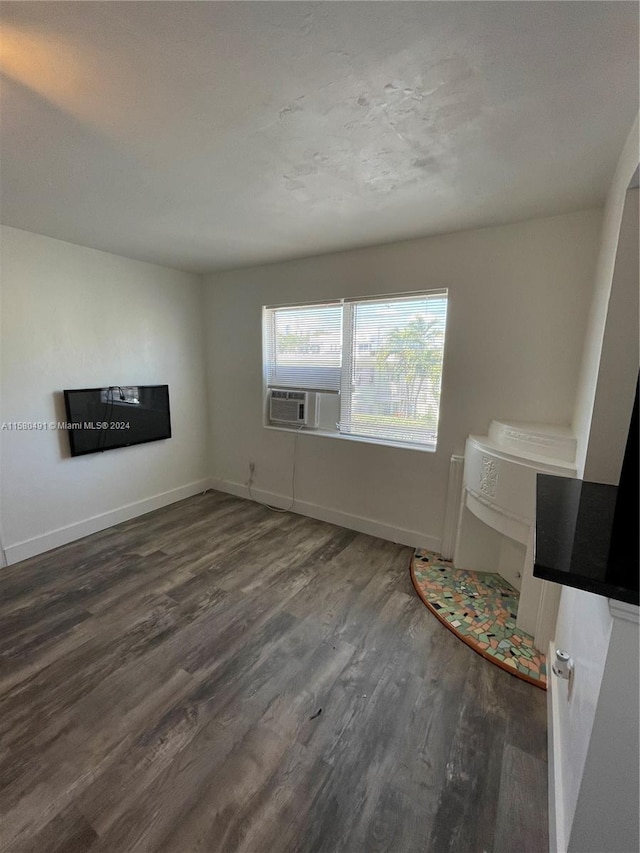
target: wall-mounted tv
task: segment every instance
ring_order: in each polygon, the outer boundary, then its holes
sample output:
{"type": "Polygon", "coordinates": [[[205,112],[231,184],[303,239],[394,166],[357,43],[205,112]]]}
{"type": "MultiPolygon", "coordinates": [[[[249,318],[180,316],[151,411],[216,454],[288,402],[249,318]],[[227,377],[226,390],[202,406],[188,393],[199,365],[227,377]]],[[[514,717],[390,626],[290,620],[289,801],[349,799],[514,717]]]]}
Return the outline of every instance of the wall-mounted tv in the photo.
{"type": "Polygon", "coordinates": [[[64,390],[64,395],[71,455],[76,456],[105,451],[158,440],[171,438],[171,430],[168,385],[142,385],[138,386],[113,386],[100,388],[64,390]]]}

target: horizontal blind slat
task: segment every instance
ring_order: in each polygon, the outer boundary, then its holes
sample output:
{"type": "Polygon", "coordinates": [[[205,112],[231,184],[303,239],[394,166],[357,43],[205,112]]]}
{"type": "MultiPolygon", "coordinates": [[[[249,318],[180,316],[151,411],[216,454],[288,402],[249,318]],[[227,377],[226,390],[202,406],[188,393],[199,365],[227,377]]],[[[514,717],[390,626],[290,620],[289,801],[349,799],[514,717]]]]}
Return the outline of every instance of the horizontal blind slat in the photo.
{"type": "Polygon", "coordinates": [[[432,447],[436,445],[447,307],[447,290],[442,290],[299,305],[264,308],[264,367],[268,386],[341,393],[339,429],[341,433],[391,442],[416,444],[432,447]]]}
{"type": "Polygon", "coordinates": [[[266,311],[268,321],[266,325],[267,382],[270,387],[296,388],[315,390],[338,391],[340,387],[342,319],[342,306],[334,303],[271,309],[266,311]]]}
{"type": "Polygon", "coordinates": [[[392,297],[374,300],[365,300],[353,303],[353,326],[350,383],[348,389],[351,395],[350,405],[345,408],[349,416],[340,423],[341,433],[384,440],[432,446],[436,444],[447,301],[446,294],[426,294],[396,299],[392,297]]]}

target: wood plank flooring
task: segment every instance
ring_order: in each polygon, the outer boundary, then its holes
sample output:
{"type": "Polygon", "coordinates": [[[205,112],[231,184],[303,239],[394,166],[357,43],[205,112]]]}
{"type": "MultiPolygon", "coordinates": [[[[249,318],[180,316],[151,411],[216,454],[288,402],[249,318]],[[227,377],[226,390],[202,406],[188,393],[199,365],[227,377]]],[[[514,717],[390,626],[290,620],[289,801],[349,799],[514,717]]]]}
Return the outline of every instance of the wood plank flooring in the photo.
{"type": "Polygon", "coordinates": [[[408,571],[411,549],[290,513],[276,514],[254,503],[211,491],[2,570],[0,577],[0,847],[3,853],[237,853],[450,853],[543,853],[547,850],[546,707],[544,693],[486,663],[435,620],[413,592],[408,571]]]}

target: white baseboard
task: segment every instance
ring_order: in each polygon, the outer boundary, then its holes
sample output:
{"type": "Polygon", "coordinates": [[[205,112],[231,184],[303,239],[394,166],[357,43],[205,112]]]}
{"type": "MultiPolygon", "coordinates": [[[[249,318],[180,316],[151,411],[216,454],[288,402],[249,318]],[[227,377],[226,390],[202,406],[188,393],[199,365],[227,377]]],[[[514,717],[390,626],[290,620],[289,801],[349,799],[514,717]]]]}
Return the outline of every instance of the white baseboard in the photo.
{"type": "MultiPolygon", "coordinates": [[[[404,545],[426,548],[439,552],[441,547],[441,538],[427,535],[418,531],[397,527],[364,517],[304,501],[296,500],[291,511],[296,513],[404,545]]],[[[288,507],[291,499],[285,496],[252,487],[250,497],[248,488],[245,484],[213,478],[210,482],[210,487],[217,490],[281,508],[288,507]]]]}
{"type": "Polygon", "coordinates": [[[88,518],[80,521],[5,547],[4,552],[8,564],[13,564],[45,552],[130,519],[147,513],[211,488],[211,480],[203,479],[120,507],[88,518]]]}
{"type": "MultiPolygon", "coordinates": [[[[4,552],[7,564],[11,565],[133,518],[187,498],[211,488],[251,500],[247,485],[219,479],[204,479],[106,512],[5,547],[4,552]]],[[[423,547],[439,552],[441,548],[441,539],[417,531],[386,524],[375,520],[307,502],[296,500],[293,512],[411,547],[423,547]]],[[[254,500],[280,507],[287,507],[290,501],[287,497],[275,493],[253,488],[252,495],[254,500]]]]}
{"type": "Polygon", "coordinates": [[[549,853],[566,853],[564,799],[564,790],[562,782],[561,752],[560,747],[561,729],[559,723],[559,701],[558,686],[551,669],[551,663],[555,658],[555,645],[552,641],[549,645],[547,659],[547,716],[548,738],[548,786],[549,818],[549,853]]]}

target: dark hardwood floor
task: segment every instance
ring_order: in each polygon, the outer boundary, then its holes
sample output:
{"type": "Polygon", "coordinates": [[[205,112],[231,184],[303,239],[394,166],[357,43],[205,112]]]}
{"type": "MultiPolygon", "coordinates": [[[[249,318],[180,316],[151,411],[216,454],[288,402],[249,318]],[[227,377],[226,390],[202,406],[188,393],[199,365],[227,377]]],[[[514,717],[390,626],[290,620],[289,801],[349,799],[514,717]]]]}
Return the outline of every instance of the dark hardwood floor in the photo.
{"type": "Polygon", "coordinates": [[[434,619],[413,592],[408,569],[411,549],[293,514],[275,514],[257,504],[210,491],[6,569],[0,572],[0,849],[5,853],[129,853],[133,851],[290,853],[414,853],[547,851],[546,702],[544,693],[485,662],[434,619]]]}

